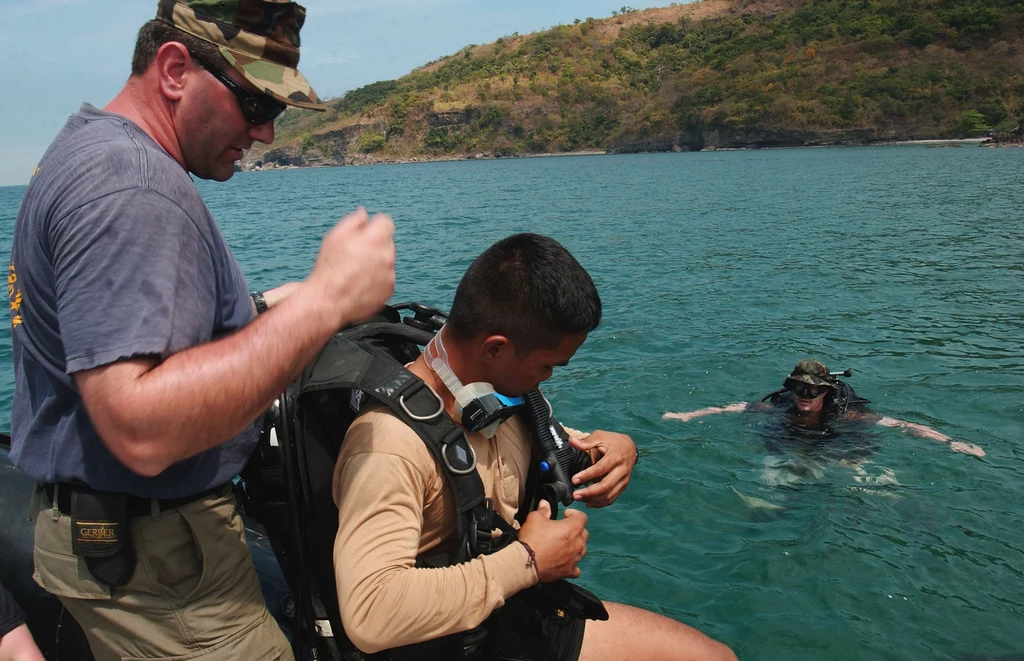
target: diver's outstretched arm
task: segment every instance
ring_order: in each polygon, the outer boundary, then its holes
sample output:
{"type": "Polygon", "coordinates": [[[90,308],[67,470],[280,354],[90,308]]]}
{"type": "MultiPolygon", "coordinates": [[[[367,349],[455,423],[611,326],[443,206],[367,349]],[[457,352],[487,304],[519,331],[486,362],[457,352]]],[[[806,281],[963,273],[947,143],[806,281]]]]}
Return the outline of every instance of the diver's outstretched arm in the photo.
{"type": "Polygon", "coordinates": [[[716,414],[738,412],[743,412],[751,409],[753,405],[748,402],[739,402],[723,407],[709,407],[689,412],[667,412],[663,415],[662,419],[675,419],[685,421],[704,416],[716,414]]]}
{"type": "Polygon", "coordinates": [[[980,446],[959,441],[955,441],[950,437],[924,425],[918,424],[884,416],[877,419],[877,424],[887,427],[901,429],[917,437],[930,439],[949,444],[951,450],[979,457],[985,456],[985,452],[980,446]]]}

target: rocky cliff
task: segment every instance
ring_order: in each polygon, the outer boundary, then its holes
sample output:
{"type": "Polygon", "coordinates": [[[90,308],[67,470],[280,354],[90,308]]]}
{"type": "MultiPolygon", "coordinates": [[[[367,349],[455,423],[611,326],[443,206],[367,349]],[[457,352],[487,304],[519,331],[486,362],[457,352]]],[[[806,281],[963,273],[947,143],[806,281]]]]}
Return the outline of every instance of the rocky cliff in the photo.
{"type": "Polygon", "coordinates": [[[278,140],[272,148],[256,148],[243,159],[242,168],[330,165],[586,151],[628,152],[862,144],[895,141],[1011,134],[1024,118],[1024,5],[1018,0],[865,0],[853,3],[836,0],[703,0],[682,5],[636,12],[626,7],[607,20],[586,19],[531,35],[509,35],[491,44],[469,47],[416,70],[398,80],[377,82],[344,95],[324,115],[291,109],[278,120],[278,140]]]}

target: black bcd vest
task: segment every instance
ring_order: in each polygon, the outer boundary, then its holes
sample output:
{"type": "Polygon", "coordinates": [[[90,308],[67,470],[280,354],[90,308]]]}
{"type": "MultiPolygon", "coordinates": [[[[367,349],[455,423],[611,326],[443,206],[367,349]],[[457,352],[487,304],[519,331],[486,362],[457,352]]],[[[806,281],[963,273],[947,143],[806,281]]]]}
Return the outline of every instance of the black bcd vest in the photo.
{"type": "MultiPolygon", "coordinates": [[[[370,399],[382,403],[418,434],[444,472],[453,494],[456,510],[458,549],[447,557],[417,558],[417,566],[448,566],[497,550],[516,540],[516,531],[495,513],[476,470],[474,451],[462,429],[448,416],[436,394],[403,366],[416,358],[447,318],[443,312],[412,302],[386,307],[376,319],[337,333],[281,397],[269,416],[259,447],[243,474],[242,491],[246,511],[263,525],[296,601],[297,649],[309,648],[317,659],[385,659],[389,660],[430,659],[499,658],[487,653],[488,635],[498,616],[471,631],[371,655],[361,654],[344,635],[335,588],[333,548],[338,522],[331,489],[335,462],[348,427],[370,399]]],[[[543,476],[532,461],[521,519],[543,498],[569,504],[573,498],[566,478],[585,467],[590,458],[581,453],[553,435],[561,430],[541,394],[530,393],[523,413],[538,439],[535,445],[559,467],[543,476]]],[[[604,620],[607,616],[596,597],[575,585],[563,582],[531,588],[579,617],[604,620]]]]}

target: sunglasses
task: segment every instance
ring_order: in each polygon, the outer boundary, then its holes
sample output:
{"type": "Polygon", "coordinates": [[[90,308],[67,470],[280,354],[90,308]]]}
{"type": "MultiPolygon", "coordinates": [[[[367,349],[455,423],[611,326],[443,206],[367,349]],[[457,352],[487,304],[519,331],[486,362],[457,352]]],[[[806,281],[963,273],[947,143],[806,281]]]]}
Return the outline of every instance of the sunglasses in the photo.
{"type": "Polygon", "coordinates": [[[253,92],[244,87],[224,73],[193,56],[196,61],[230,90],[236,97],[243,115],[250,124],[261,125],[274,120],[286,109],[287,105],[267,95],[253,92]]]}
{"type": "Polygon", "coordinates": [[[827,393],[829,389],[828,386],[818,385],[813,385],[798,381],[790,381],[785,384],[786,389],[798,397],[805,399],[815,399],[827,393]]]}

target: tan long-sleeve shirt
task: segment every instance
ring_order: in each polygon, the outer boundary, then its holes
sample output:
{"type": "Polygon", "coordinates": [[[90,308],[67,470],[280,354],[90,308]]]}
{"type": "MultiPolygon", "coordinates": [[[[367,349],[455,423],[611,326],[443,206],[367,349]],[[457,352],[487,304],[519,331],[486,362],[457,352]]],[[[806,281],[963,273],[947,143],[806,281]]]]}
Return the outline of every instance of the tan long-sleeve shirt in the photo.
{"type": "MultiPolygon", "coordinates": [[[[525,548],[519,543],[459,565],[441,568],[415,568],[416,556],[452,550],[457,546],[454,501],[445,477],[419,435],[384,408],[375,408],[360,416],[348,431],[334,471],[333,492],[340,514],[334,553],[336,579],[342,620],[349,639],[365,653],[416,643],[477,627],[511,596],[538,581],[525,548]]],[[[493,440],[476,433],[467,435],[477,457],[477,470],[498,515],[511,524],[523,499],[531,452],[531,436],[517,416],[504,423],[493,440]]]]}

